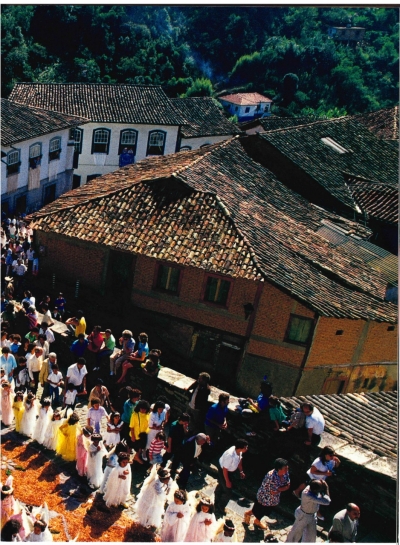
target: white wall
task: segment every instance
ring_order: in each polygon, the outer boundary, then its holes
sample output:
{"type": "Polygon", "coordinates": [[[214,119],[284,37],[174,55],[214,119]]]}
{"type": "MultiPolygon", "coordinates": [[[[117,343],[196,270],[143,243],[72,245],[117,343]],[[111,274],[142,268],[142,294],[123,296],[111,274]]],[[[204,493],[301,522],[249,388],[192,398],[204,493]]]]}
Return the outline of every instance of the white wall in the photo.
{"type": "MultiPolygon", "coordinates": [[[[29,149],[31,145],[38,143],[42,143],[42,156],[40,168],[40,180],[42,181],[50,177],[55,177],[59,174],[67,170],[72,169],[72,154],[68,151],[69,129],[56,132],[21,142],[10,147],[2,147],[2,152],[7,153],[15,149],[20,150],[20,159],[21,163],[15,186],[18,190],[28,186],[29,162],[29,149]],[[61,137],[61,153],[59,159],[54,160],[49,164],[49,142],[55,137],[61,137]]],[[[1,194],[2,196],[8,193],[7,188],[8,185],[6,165],[2,162],[1,167],[1,194]]],[[[6,162],[8,158],[4,157],[3,160],[6,162]]]]}
{"type": "Polygon", "coordinates": [[[229,112],[233,115],[237,115],[238,118],[245,117],[252,117],[257,114],[262,114],[270,111],[270,107],[271,103],[269,102],[263,102],[259,103],[260,108],[258,110],[256,105],[241,105],[241,106],[233,104],[223,100],[220,100],[224,108],[228,108],[229,112]],[[250,111],[246,112],[246,110],[248,107],[250,111]]]}
{"type": "Polygon", "coordinates": [[[213,144],[232,138],[232,135],[223,135],[221,136],[213,136],[193,138],[188,138],[186,139],[182,138],[181,142],[180,147],[186,146],[190,146],[192,150],[199,149],[202,145],[209,144],[213,144]]]}
{"type": "Polygon", "coordinates": [[[145,158],[147,149],[149,132],[156,130],[166,131],[166,138],[164,151],[164,155],[175,153],[178,131],[178,126],[150,125],[140,125],[126,124],[106,123],[102,124],[96,123],[89,123],[82,126],[83,131],[82,152],[79,157],[79,161],[78,168],[74,169],[74,174],[81,176],[81,185],[85,184],[88,176],[96,174],[102,175],[114,171],[119,168],[119,155],[120,131],[127,129],[133,129],[138,131],[135,162],[145,158]],[[96,158],[91,152],[92,148],[93,130],[102,128],[111,130],[109,152],[105,159],[104,165],[96,164],[96,158]]]}

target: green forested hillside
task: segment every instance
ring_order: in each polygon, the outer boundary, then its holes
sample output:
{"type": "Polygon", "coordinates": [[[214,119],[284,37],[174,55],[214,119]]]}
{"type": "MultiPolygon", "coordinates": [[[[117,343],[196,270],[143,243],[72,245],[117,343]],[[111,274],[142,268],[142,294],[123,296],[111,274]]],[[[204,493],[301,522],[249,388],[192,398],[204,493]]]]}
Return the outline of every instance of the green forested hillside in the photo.
{"type": "Polygon", "coordinates": [[[291,115],[316,113],[325,115],[352,114],[392,106],[398,102],[398,37],[399,17],[398,8],[361,7],[291,7],[187,6],[81,5],[2,5],[2,96],[7,97],[16,81],[56,82],[116,82],[161,84],[171,97],[218,94],[223,91],[249,90],[264,93],[276,100],[282,114],[291,115]],[[350,21],[352,25],[366,28],[363,42],[354,45],[338,42],[328,37],[328,27],[333,26],[346,26],[350,21]]]}

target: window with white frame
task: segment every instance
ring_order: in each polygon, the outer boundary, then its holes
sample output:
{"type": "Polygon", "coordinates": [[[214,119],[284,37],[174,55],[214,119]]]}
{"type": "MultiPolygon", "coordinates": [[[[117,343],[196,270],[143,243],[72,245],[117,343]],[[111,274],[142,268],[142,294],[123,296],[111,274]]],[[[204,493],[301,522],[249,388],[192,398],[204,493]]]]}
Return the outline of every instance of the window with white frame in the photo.
{"type": "Polygon", "coordinates": [[[149,138],[148,142],[147,153],[146,155],[163,155],[164,153],[166,134],[164,131],[151,131],[149,134],[149,138]]]}
{"type": "Polygon", "coordinates": [[[42,152],[42,144],[40,143],[36,143],[32,145],[31,145],[29,149],[29,168],[34,169],[41,164],[42,152]]]}
{"type": "Polygon", "coordinates": [[[134,155],[136,154],[137,138],[137,131],[131,129],[121,130],[120,137],[120,141],[118,154],[120,155],[124,148],[128,148],[129,152],[132,151],[134,155]]]}
{"type": "Polygon", "coordinates": [[[179,151],[190,151],[192,149],[191,146],[182,146],[179,151]]]}
{"type": "Polygon", "coordinates": [[[60,158],[61,150],[61,137],[56,137],[50,140],[49,149],[49,161],[55,160],[60,158]]]}
{"type": "Polygon", "coordinates": [[[111,131],[108,129],[100,128],[102,129],[95,129],[93,132],[92,149],[92,153],[100,153],[109,154],[110,136],[111,131]]]}
{"type": "Polygon", "coordinates": [[[7,153],[7,175],[18,173],[19,173],[20,165],[20,150],[13,150],[7,153]]]}
{"type": "Polygon", "coordinates": [[[74,148],[74,152],[80,154],[82,153],[83,131],[83,129],[77,128],[76,127],[73,131],[74,148]]]}

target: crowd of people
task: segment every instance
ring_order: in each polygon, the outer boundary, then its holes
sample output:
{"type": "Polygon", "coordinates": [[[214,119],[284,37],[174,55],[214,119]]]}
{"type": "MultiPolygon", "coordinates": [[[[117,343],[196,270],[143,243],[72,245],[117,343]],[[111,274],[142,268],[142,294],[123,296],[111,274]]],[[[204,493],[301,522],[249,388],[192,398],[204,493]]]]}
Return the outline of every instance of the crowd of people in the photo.
{"type": "MultiPolygon", "coordinates": [[[[135,519],[143,525],[153,527],[163,541],[236,541],[234,522],[226,519],[225,509],[232,496],[236,474],[244,480],[243,456],[248,451],[248,437],[237,438],[224,453],[219,450],[221,436],[228,428],[230,394],[220,393],[218,402],[210,405],[210,375],[203,371],[187,389],[189,397],[187,407],[173,422],[170,415],[177,413],[166,398],[156,393],[157,377],[161,367],[161,350],[149,347],[149,335],[141,331],[136,342],[132,331],[124,329],[117,341],[111,329],[95,325],[89,333],[83,310],[77,311],[74,316],[66,317],[67,301],[61,292],[53,302],[48,294],[38,303],[25,281],[35,274],[29,228],[21,221],[11,222],[2,229],[2,259],[7,271],[2,280],[1,381],[1,417],[3,426],[15,425],[15,431],[36,441],[65,460],[76,464],[77,474],[102,496],[107,507],[126,507],[131,494],[132,470],[135,466],[148,466],[149,472],[141,488],[134,506],[135,519]],[[187,491],[189,481],[198,461],[218,452],[218,482],[213,503],[208,497],[191,498],[187,491]],[[55,321],[63,321],[68,329],[68,344],[73,364],[60,363],[53,348],[56,344],[52,327],[55,321]],[[83,408],[87,398],[88,402],[84,418],[75,411],[78,401],[83,408]],[[17,278],[21,259],[26,265],[22,278],[17,278]],[[133,387],[136,377],[141,387],[133,387]]],[[[251,418],[251,431],[246,434],[254,438],[264,429],[295,435],[304,433],[305,446],[319,446],[324,428],[324,417],[312,403],[306,402],[287,416],[268,381],[263,379],[257,399],[240,399],[237,409],[245,418],[251,418]]],[[[325,446],[292,493],[302,502],[295,512],[295,522],[287,538],[288,542],[316,542],[317,519],[325,519],[320,508],[331,503],[327,481],[341,464],[332,447],[325,446]]],[[[276,458],[273,469],[265,475],[252,508],[244,513],[244,525],[252,523],[263,531],[270,528],[264,520],[280,502],[280,495],[291,488],[288,460],[276,458]]],[[[12,502],[13,494],[12,486],[5,484],[2,488],[2,539],[7,541],[19,520],[20,528],[12,540],[47,541],[49,537],[46,519],[40,528],[20,519],[19,502],[12,502]]],[[[329,541],[355,541],[360,510],[355,504],[348,504],[345,510],[334,516],[329,541]]]]}

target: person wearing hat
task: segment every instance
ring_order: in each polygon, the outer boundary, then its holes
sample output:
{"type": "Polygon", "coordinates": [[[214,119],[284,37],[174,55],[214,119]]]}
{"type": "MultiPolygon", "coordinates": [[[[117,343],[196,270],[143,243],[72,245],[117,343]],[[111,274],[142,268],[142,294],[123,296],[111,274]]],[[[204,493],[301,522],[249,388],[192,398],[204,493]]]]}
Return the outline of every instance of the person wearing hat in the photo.
{"type": "Polygon", "coordinates": [[[215,538],[214,536],[213,542],[237,542],[237,538],[234,524],[230,519],[226,519],[223,524],[217,532],[215,538]]]}
{"type": "Polygon", "coordinates": [[[177,481],[180,489],[186,489],[189,477],[195,465],[195,462],[201,453],[204,445],[209,443],[210,439],[205,433],[200,433],[188,439],[181,449],[176,454],[178,459],[176,462],[176,467],[179,467],[179,463],[182,463],[183,467],[177,481]]]}
{"type": "Polygon", "coordinates": [[[158,528],[161,526],[165,503],[174,485],[173,481],[168,470],[160,467],[157,471],[154,465],[150,474],[144,482],[137,499],[135,506],[135,518],[143,527],[152,526],[158,528]]]}

